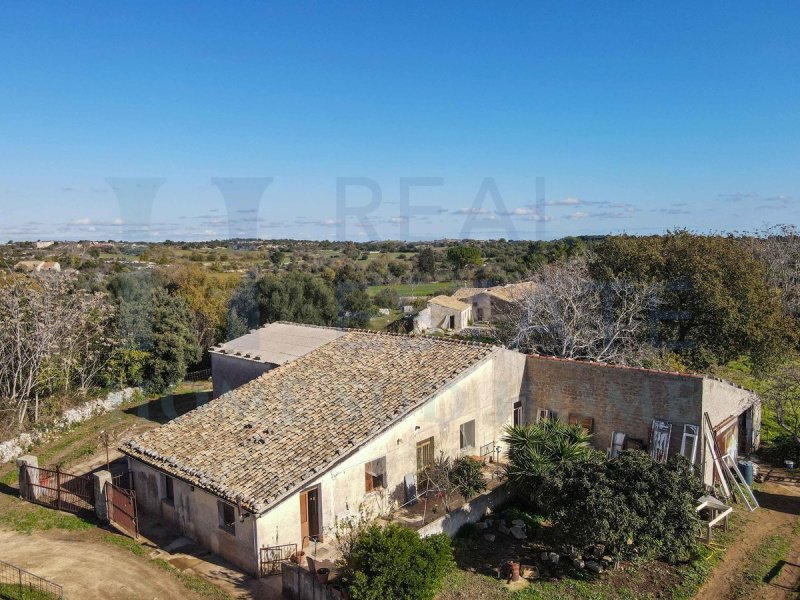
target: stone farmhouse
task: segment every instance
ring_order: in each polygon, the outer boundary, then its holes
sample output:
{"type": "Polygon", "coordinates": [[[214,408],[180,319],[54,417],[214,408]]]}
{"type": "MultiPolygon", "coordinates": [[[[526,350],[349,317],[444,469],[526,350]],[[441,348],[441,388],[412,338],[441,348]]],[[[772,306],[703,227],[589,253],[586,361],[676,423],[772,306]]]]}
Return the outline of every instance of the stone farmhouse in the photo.
{"type": "Polygon", "coordinates": [[[214,400],[121,446],[127,456],[140,508],[250,573],[259,573],[259,548],[328,540],[335,520],[356,514],[362,504],[380,512],[390,511],[413,497],[416,475],[441,452],[448,456],[504,457],[501,440],[505,426],[556,418],[582,425],[593,434],[594,446],[613,454],[628,448],[642,448],[662,458],[681,452],[691,460],[705,483],[714,483],[711,455],[703,441],[704,414],[708,412],[715,437],[727,454],[747,454],[759,445],[760,405],[757,395],[728,383],[701,376],[525,355],[490,345],[426,336],[413,336],[278,323],[273,323],[213,350],[214,400]]]}
{"type": "Polygon", "coordinates": [[[418,332],[423,332],[432,329],[457,332],[467,327],[472,317],[472,313],[470,305],[452,297],[444,295],[440,295],[428,300],[428,306],[419,313],[414,321],[414,329],[418,332]]]}
{"type": "Polygon", "coordinates": [[[512,304],[535,285],[530,282],[517,283],[486,288],[462,288],[453,293],[452,298],[471,306],[472,312],[472,319],[477,322],[495,322],[507,314],[512,304]]]}
{"type": "MultiPolygon", "coordinates": [[[[451,457],[494,453],[505,426],[512,424],[521,399],[525,356],[495,346],[428,337],[329,329],[284,324],[283,335],[291,329],[301,338],[310,330],[326,332],[332,339],[296,358],[292,358],[198,408],[121,446],[128,457],[139,507],[250,573],[258,573],[259,548],[290,543],[305,544],[313,538],[324,542],[336,519],[356,514],[365,501],[381,512],[406,501],[417,474],[441,452],[451,457]]],[[[217,369],[231,369],[230,361],[217,364],[217,369]]],[[[277,355],[264,353],[264,359],[275,359],[277,355]]]]}

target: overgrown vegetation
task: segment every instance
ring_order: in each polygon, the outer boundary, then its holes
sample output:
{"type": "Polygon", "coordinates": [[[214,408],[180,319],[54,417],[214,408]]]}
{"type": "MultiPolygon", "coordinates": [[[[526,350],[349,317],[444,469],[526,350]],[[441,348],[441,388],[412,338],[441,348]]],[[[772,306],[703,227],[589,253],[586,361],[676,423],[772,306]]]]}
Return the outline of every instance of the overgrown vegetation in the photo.
{"type": "Polygon", "coordinates": [[[503,441],[509,445],[507,471],[510,483],[521,498],[535,506],[549,522],[561,543],[581,549],[594,544],[603,544],[610,555],[627,558],[662,558],[671,562],[685,559],[694,551],[698,529],[694,501],[701,493],[701,486],[685,459],[677,455],[665,464],[655,462],[647,453],[627,450],[612,460],[589,448],[589,436],[577,425],[571,426],[555,421],[546,421],[530,426],[508,428],[503,441]]]}

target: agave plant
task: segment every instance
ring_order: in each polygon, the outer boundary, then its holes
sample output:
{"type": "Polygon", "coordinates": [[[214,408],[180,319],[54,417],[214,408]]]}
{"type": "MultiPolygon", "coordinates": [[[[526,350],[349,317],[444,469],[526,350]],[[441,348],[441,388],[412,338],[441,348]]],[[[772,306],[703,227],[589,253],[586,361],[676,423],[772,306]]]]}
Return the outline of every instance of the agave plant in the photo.
{"type": "Polygon", "coordinates": [[[552,469],[560,463],[569,462],[587,457],[593,452],[590,444],[591,436],[579,425],[569,425],[560,421],[553,420],[525,426],[507,427],[502,441],[507,445],[508,462],[506,472],[510,484],[524,497],[532,499],[537,487],[542,484],[552,469]]]}

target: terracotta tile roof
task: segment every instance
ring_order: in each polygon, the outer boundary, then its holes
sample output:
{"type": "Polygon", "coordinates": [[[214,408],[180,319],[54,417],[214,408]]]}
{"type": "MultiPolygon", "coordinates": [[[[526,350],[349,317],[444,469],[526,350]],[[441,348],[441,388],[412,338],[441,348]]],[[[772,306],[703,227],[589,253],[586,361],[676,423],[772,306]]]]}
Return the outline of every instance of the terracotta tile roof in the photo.
{"type": "Polygon", "coordinates": [[[467,287],[456,290],[452,295],[452,297],[458,300],[464,300],[466,299],[487,291],[488,288],[471,288],[467,287]]]}
{"type": "Polygon", "coordinates": [[[437,304],[454,310],[463,311],[471,307],[467,304],[450,296],[442,295],[429,299],[429,303],[437,304]]]}
{"type": "Polygon", "coordinates": [[[535,288],[536,284],[532,282],[521,282],[517,283],[494,287],[487,290],[487,293],[492,296],[501,300],[508,302],[519,299],[526,293],[535,288]]]}
{"type": "Polygon", "coordinates": [[[435,395],[498,350],[490,345],[418,336],[409,336],[350,330],[342,336],[166,424],[123,444],[121,450],[134,458],[259,513],[275,504],[302,484],[331,468],[336,462],[435,395]]]}

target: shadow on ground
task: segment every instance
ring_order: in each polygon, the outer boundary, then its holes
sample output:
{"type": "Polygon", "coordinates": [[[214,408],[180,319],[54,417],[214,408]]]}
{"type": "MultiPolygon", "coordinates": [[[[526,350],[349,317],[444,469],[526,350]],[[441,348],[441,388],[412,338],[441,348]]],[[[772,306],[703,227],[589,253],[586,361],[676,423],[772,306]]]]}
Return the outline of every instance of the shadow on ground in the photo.
{"type": "Polygon", "coordinates": [[[147,420],[162,424],[166,423],[209,402],[212,397],[212,392],[192,392],[176,395],[169,394],[131,408],[125,409],[125,413],[147,420]]]}

